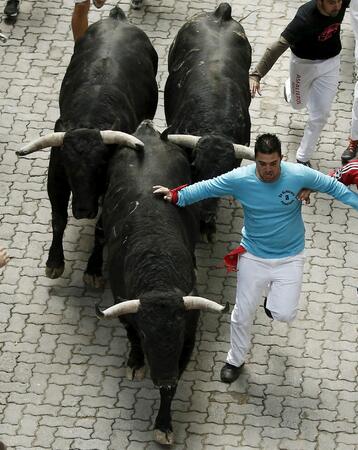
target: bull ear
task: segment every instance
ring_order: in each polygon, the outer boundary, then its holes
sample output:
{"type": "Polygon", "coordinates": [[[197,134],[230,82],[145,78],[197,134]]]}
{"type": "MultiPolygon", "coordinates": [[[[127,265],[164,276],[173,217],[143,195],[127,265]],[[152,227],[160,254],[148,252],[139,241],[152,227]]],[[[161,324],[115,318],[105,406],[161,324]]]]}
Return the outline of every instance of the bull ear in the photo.
{"type": "Polygon", "coordinates": [[[165,129],[162,133],[161,132],[160,139],[164,141],[168,141],[169,128],[165,129]]]}
{"type": "Polygon", "coordinates": [[[56,121],[54,131],[57,132],[61,132],[66,131],[64,124],[61,118],[61,117],[56,121]]]}

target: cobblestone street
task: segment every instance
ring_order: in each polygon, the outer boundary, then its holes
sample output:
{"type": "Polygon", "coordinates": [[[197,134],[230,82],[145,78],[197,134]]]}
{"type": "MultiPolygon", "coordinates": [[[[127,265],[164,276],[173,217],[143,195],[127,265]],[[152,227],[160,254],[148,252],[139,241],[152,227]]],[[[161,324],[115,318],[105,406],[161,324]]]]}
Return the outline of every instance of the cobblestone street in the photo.
{"type": "MultiPolygon", "coordinates": [[[[69,219],[64,241],[66,267],[62,277],[53,281],[45,277],[45,266],[51,241],[50,208],[46,187],[49,152],[45,150],[20,159],[15,153],[25,143],[52,130],[59,115],[58,99],[61,82],[73,51],[73,41],[70,26],[73,3],[69,0],[23,0],[15,26],[0,23],[0,30],[9,40],[0,46],[0,245],[8,248],[11,261],[0,273],[0,439],[12,450],[145,450],[162,448],[153,441],[154,422],[159,406],[159,393],[147,374],[144,381],[128,381],[126,377],[127,338],[124,328],[117,320],[102,322],[97,321],[94,305],[109,306],[112,300],[108,285],[104,292],[86,289],[81,278],[93,243],[94,221],[69,219]]],[[[251,349],[243,375],[231,385],[220,383],[220,370],[228,352],[230,314],[202,313],[195,348],[190,362],[179,383],[172,407],[176,450],[288,449],[293,450],[358,450],[358,324],[357,295],[358,213],[324,194],[313,194],[311,205],[303,207],[306,227],[306,263],[299,313],[292,325],[271,321],[260,306],[255,317],[251,349]]],[[[213,11],[218,3],[180,0],[144,0],[144,8],[138,11],[130,10],[129,3],[120,3],[130,22],[141,27],[149,36],[159,56],[158,81],[160,96],[154,124],[162,131],[165,127],[163,94],[167,73],[167,53],[177,31],[191,16],[204,10],[213,11]]],[[[263,81],[261,97],[253,99],[250,108],[252,124],[251,147],[258,133],[273,132],[281,138],[286,159],[293,162],[307,117],[304,112],[294,112],[283,98],[283,84],[288,75],[289,52],[285,52],[263,81]]],[[[200,243],[197,252],[199,294],[218,302],[235,304],[236,275],[219,268],[223,255],[239,244],[243,210],[228,200],[221,200],[219,213],[217,240],[214,244],[200,243]]],[[[324,173],[340,165],[340,155],[347,144],[350,128],[354,81],[353,36],[348,13],[343,24],[340,85],[328,123],[322,133],[311,165],[324,173]]],[[[235,0],[231,5],[236,19],[247,16],[242,22],[253,49],[253,65],[257,62],[270,42],[276,39],[297,9],[299,2],[256,0],[249,4],[235,0]]],[[[115,4],[109,0],[100,11],[91,6],[90,24],[106,16],[115,4]]]]}

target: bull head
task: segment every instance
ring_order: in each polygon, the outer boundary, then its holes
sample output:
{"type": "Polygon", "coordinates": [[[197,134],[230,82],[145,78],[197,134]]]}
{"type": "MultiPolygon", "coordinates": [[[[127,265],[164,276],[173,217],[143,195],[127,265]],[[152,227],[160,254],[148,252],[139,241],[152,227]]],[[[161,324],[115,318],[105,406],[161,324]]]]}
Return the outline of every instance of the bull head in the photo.
{"type": "MultiPolygon", "coordinates": [[[[50,134],[43,136],[33,141],[21,148],[21,150],[15,153],[19,156],[24,156],[43,149],[51,147],[62,147],[66,132],[55,132],[50,134]]],[[[115,144],[123,146],[127,146],[134,149],[138,150],[143,148],[144,146],[143,142],[131,135],[123,132],[110,130],[99,131],[101,136],[104,144],[109,145],[115,144]]]]}
{"type": "MultiPolygon", "coordinates": [[[[133,300],[127,300],[112,306],[102,311],[97,303],[96,308],[96,314],[99,319],[107,319],[111,318],[118,317],[125,314],[133,314],[137,312],[139,308],[140,304],[140,299],[133,300]]],[[[227,312],[229,308],[229,304],[227,303],[223,306],[211,300],[202,297],[194,296],[183,296],[184,305],[186,310],[190,310],[197,309],[223,313],[227,312]]]]}
{"type": "MultiPolygon", "coordinates": [[[[184,146],[189,148],[194,149],[198,142],[201,138],[201,136],[188,135],[178,134],[168,134],[168,140],[173,143],[180,146],[184,146]]],[[[235,155],[237,159],[242,159],[255,160],[254,151],[248,147],[240,144],[233,144],[235,155]]]]}

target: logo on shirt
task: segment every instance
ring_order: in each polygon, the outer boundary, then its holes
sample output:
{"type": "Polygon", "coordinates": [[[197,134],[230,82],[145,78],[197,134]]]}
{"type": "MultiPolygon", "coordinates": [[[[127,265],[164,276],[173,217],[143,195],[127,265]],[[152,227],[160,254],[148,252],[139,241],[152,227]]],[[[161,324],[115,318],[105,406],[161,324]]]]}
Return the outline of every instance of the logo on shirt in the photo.
{"type": "Polygon", "coordinates": [[[288,190],[284,190],[286,191],[282,191],[279,195],[280,200],[281,198],[281,203],[285,205],[289,205],[293,203],[296,199],[296,198],[295,194],[292,191],[288,190]]]}
{"type": "Polygon", "coordinates": [[[333,24],[324,29],[322,33],[319,35],[318,36],[318,41],[323,42],[331,38],[338,30],[340,26],[340,23],[337,23],[333,24]]]}

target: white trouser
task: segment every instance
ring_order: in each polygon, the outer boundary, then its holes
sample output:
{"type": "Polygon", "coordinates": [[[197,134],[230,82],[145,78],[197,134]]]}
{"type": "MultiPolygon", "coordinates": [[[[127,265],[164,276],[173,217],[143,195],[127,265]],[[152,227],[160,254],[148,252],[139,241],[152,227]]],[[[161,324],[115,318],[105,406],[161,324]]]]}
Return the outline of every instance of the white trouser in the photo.
{"type": "Polygon", "coordinates": [[[304,134],[296,154],[296,158],[301,161],[306,162],[311,158],[320,135],[321,131],[328,119],[333,100],[337,91],[339,77],[340,59],[339,55],[325,60],[313,60],[301,59],[291,53],[290,70],[291,104],[294,109],[301,109],[307,106],[309,118],[304,130],[304,134]]]}
{"type": "MultiPolygon", "coordinates": [[[[358,0],[351,0],[350,7],[350,11],[351,23],[355,39],[355,50],[356,72],[356,76],[357,78],[358,62],[358,4],[358,0]]],[[[355,85],[352,112],[351,137],[354,140],[358,140],[358,80],[355,85]]]]}
{"type": "MultiPolygon", "coordinates": [[[[351,132],[351,139],[356,140],[358,140],[358,82],[357,80],[355,85],[354,92],[354,96],[352,108],[352,113],[351,132]]],[[[356,65],[357,67],[357,62],[356,65]]]]}
{"type": "Polygon", "coordinates": [[[285,322],[291,322],[296,316],[301,289],[304,263],[304,252],[294,256],[278,259],[268,259],[258,258],[248,252],[240,256],[238,264],[236,301],[231,316],[231,347],[227,356],[227,362],[238,367],[244,362],[245,356],[250,347],[251,329],[255,311],[265,290],[267,294],[267,302],[266,306],[271,312],[273,319],[285,322]]]}

